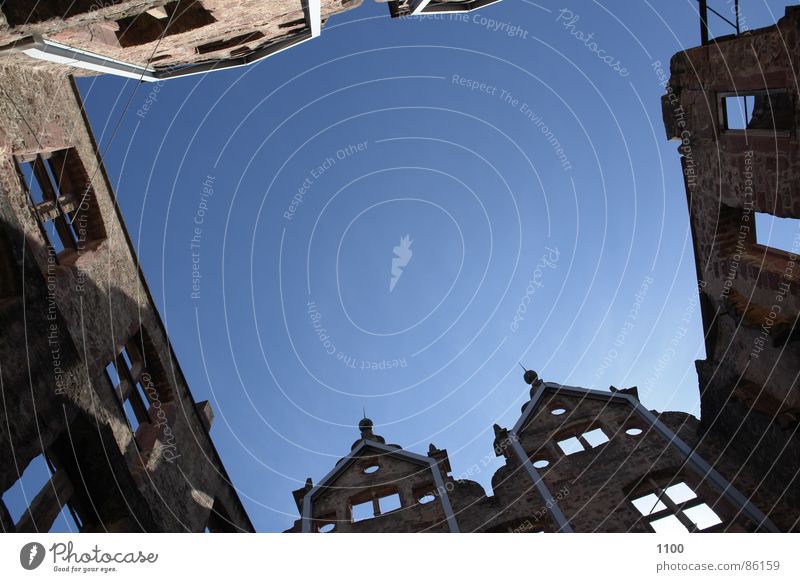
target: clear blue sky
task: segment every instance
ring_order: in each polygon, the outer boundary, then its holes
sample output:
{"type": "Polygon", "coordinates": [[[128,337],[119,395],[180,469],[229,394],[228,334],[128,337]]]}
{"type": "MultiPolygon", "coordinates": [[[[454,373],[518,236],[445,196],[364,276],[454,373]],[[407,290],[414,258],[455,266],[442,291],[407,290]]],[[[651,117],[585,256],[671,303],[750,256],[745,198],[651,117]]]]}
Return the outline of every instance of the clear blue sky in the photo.
{"type": "MultiPolygon", "coordinates": [[[[538,371],[545,380],[599,389],[637,385],[648,408],[699,412],[694,360],[704,357],[686,204],[675,143],[666,142],[660,111],[661,84],[652,64],[700,41],[694,2],[573,2],[572,29],[559,4],[507,0],[465,18],[390,20],[385,5],[370,3],[330,20],[321,37],[251,67],[139,87],[111,143],[112,133],[136,83],[108,76],[78,81],[148,281],[196,400],[211,399],[216,413],[212,436],[258,530],[284,530],[298,517],[290,492],[310,477],[320,479],[358,436],[355,426],[364,408],[386,440],[423,453],[430,442],[449,450],[454,475],[476,479],[490,492],[493,423],[512,426],[528,396],[518,362],[538,371]],[[391,291],[393,249],[408,234],[412,253],[391,291]],[[591,34],[611,66],[573,34],[591,34]],[[193,296],[193,271],[199,273],[199,298],[193,296]],[[144,111],[149,92],[157,99],[144,111]]],[[[742,1],[745,19],[751,28],[767,25],[783,14],[784,1],[742,1]]]]}

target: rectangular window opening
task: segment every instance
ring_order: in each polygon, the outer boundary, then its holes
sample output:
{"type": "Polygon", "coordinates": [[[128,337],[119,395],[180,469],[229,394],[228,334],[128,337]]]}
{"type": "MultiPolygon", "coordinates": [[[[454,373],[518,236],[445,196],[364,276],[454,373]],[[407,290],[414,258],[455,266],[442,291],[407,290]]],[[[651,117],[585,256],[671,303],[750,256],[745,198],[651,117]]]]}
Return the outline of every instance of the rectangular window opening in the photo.
{"type": "Polygon", "coordinates": [[[21,182],[28,194],[47,245],[59,253],[68,249],[82,251],[87,243],[105,238],[105,230],[88,176],[76,151],[71,149],[17,156],[15,160],[21,182]]]}
{"type": "Polygon", "coordinates": [[[755,231],[757,244],[791,253],[797,254],[800,250],[800,219],[794,218],[785,218],[777,217],[767,213],[755,212],[755,222],[756,226],[755,231]]]}
{"type": "Polygon", "coordinates": [[[583,434],[583,437],[593,448],[604,444],[610,440],[600,428],[596,428],[583,434]]]}
{"type": "Polygon", "coordinates": [[[697,525],[697,529],[702,531],[720,524],[723,522],[716,513],[707,504],[703,503],[702,504],[688,509],[684,510],[685,515],[694,523],[697,525]]]}
{"type": "Polygon", "coordinates": [[[689,486],[682,482],[681,482],[666,488],[665,493],[674,503],[679,504],[696,498],[696,494],[689,486]]]}
{"type": "Polygon", "coordinates": [[[354,522],[358,522],[373,518],[374,516],[373,504],[372,499],[363,503],[352,505],[351,509],[352,521],[354,522]]]}
{"type": "Polygon", "coordinates": [[[666,509],[666,505],[661,501],[657,497],[654,493],[647,494],[649,495],[632,500],[633,504],[640,513],[644,516],[650,515],[657,512],[662,511],[666,509]]]}
{"type": "Polygon", "coordinates": [[[136,387],[139,398],[142,403],[144,408],[149,412],[150,406],[150,400],[144,389],[141,384],[137,382],[136,387]]]}
{"type": "Polygon", "coordinates": [[[125,415],[131,428],[132,432],[136,432],[139,427],[139,421],[132,405],[129,399],[125,399],[123,403],[123,408],[125,412],[125,415]]]}
{"type": "Polygon", "coordinates": [[[650,522],[650,524],[656,533],[674,534],[675,533],[688,533],[687,529],[675,515],[668,515],[664,517],[650,522]]]}
{"type": "Polygon", "coordinates": [[[29,463],[19,478],[2,496],[2,500],[6,506],[13,521],[17,524],[38,493],[46,486],[52,474],[44,455],[40,454],[29,463]]]}
{"type": "Polygon", "coordinates": [[[389,512],[394,511],[401,508],[401,500],[399,494],[395,493],[390,495],[379,498],[379,505],[381,514],[385,514],[389,512]]]}
{"type": "Polygon", "coordinates": [[[732,93],[724,93],[720,95],[721,119],[724,131],[746,131],[761,130],[775,132],[789,132],[793,127],[794,115],[791,94],[783,88],[767,90],[732,93]]]}
{"type": "Polygon", "coordinates": [[[630,501],[656,533],[683,533],[697,531],[704,531],[723,523],[722,519],[700,498],[695,490],[686,483],[682,481],[668,486],[660,485],[651,478],[649,482],[651,491],[630,501]]]}
{"type": "Polygon", "coordinates": [[[583,446],[579,440],[575,437],[572,437],[556,442],[565,455],[570,455],[576,453],[581,452],[585,450],[583,446]]]}

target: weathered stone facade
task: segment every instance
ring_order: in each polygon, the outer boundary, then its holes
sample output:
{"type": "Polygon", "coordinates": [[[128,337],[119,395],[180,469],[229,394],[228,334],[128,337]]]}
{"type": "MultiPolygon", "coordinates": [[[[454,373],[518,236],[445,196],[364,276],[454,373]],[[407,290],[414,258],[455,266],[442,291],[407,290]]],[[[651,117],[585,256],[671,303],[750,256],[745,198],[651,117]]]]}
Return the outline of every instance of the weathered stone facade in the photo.
{"type": "Polygon", "coordinates": [[[766,503],[786,503],[795,517],[800,509],[800,378],[800,329],[797,322],[800,311],[800,262],[800,222],[789,248],[778,249],[756,243],[756,213],[800,219],[800,137],[800,100],[795,77],[800,64],[800,9],[792,6],[776,25],[717,40],[673,56],[667,94],[663,99],[664,119],[669,139],[679,140],[700,290],[707,359],[697,362],[702,410],[700,432],[727,444],[720,451],[720,460],[741,467],[742,475],[758,475],[758,492],[766,503]],[[737,103],[749,98],[750,120],[736,111],[737,103]]]}
{"type": "MultiPolygon", "coordinates": [[[[0,55],[22,62],[33,60],[38,67],[60,67],[69,62],[76,74],[107,72],[150,81],[246,65],[320,35],[324,25],[330,17],[361,5],[361,0],[50,0],[17,0],[0,4],[0,55]]],[[[392,0],[387,3],[392,17],[433,13],[471,11],[500,0],[392,0]]]]}
{"type": "Polygon", "coordinates": [[[208,402],[196,403],[192,397],[141,272],[72,77],[5,64],[0,70],[0,257],[2,295],[0,301],[0,374],[3,397],[0,401],[0,491],[5,493],[22,475],[31,462],[44,454],[53,475],[15,524],[4,503],[0,503],[2,531],[47,531],[63,507],[68,507],[81,531],[253,531],[251,524],[208,433],[213,415],[208,402]]]}
{"type": "Polygon", "coordinates": [[[790,528],[795,516],[784,502],[774,507],[756,493],[757,483],[739,479],[735,487],[729,478],[738,476],[738,467],[704,460],[719,458],[720,446],[709,438],[699,437],[697,419],[683,412],[657,414],[642,408],[635,389],[602,392],[542,382],[530,371],[525,377],[531,384],[531,400],[523,408],[523,414],[512,430],[495,426],[494,452],[506,462],[492,477],[493,494],[488,496],[477,482],[452,476],[446,452],[431,445],[427,457],[408,452],[395,445],[384,445],[384,438],[374,435],[370,419],[360,422],[361,436],[352,449],[315,488],[312,481],[293,493],[302,517],[289,531],[388,532],[649,532],[680,524],[689,531],[730,532],[776,531],[790,528]],[[389,512],[383,510],[382,501],[395,493],[399,497],[389,512]],[[358,511],[367,502],[367,512],[358,511]],[[652,499],[652,507],[642,506],[652,499]]]}
{"type": "MultiPolygon", "coordinates": [[[[256,0],[144,0],[52,0],[45,2],[34,0],[19,0],[4,3],[0,9],[0,45],[7,45],[32,35],[37,35],[68,46],[143,66],[149,63],[158,68],[163,68],[244,55],[264,45],[278,43],[307,35],[310,22],[301,0],[268,1],[256,0]]],[[[362,0],[319,0],[321,23],[333,15],[360,5],[362,0]]]]}

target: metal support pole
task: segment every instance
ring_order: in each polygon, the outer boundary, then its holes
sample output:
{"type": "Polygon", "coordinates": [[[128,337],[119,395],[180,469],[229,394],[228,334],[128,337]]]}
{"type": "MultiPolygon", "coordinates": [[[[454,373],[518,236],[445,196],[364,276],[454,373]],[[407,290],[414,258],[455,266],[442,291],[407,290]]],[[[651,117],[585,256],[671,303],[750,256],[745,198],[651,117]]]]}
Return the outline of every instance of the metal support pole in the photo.
{"type": "Polygon", "coordinates": [[[700,29],[701,35],[701,45],[707,45],[709,41],[708,16],[708,9],[707,0],[699,0],[700,29]]]}

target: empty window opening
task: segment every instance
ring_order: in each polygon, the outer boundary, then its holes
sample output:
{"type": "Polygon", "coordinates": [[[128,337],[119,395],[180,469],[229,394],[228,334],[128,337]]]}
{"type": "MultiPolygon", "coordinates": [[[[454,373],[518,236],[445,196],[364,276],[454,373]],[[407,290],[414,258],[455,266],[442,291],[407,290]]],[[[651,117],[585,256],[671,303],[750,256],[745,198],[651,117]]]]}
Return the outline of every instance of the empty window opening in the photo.
{"type": "Polygon", "coordinates": [[[667,533],[703,531],[723,523],[719,516],[699,497],[695,491],[683,481],[663,489],[654,479],[647,479],[650,491],[631,500],[634,506],[656,533],[667,533]]]}
{"type": "Polygon", "coordinates": [[[702,503],[700,505],[686,509],[684,512],[689,519],[696,524],[700,531],[713,527],[722,523],[722,521],[716,513],[706,504],[702,503]]]}
{"type": "Polygon", "coordinates": [[[380,468],[380,467],[376,462],[375,464],[371,464],[367,466],[366,466],[362,469],[363,473],[368,474],[373,474],[377,472],[380,468]]]}
{"type": "Polygon", "coordinates": [[[610,440],[601,428],[595,428],[557,442],[559,448],[563,451],[565,455],[570,455],[601,446],[610,440]]]}
{"type": "Polygon", "coordinates": [[[582,434],[583,437],[593,448],[601,445],[609,441],[608,437],[605,434],[601,429],[597,428],[582,434]]]}
{"type": "Polygon", "coordinates": [[[552,415],[558,416],[563,414],[566,413],[566,409],[562,407],[556,407],[550,411],[552,415]]]}
{"type": "Polygon", "coordinates": [[[40,454],[29,463],[19,478],[2,496],[2,500],[5,504],[14,523],[17,524],[35,497],[47,484],[52,474],[44,455],[40,454]]]}
{"type": "Polygon", "coordinates": [[[420,504],[427,504],[432,502],[435,500],[435,496],[431,493],[427,493],[427,494],[422,495],[418,500],[420,504]]]}
{"type": "Polygon", "coordinates": [[[687,533],[687,529],[675,515],[668,515],[664,517],[650,521],[650,525],[656,533],[662,533],[666,534],[675,533],[687,533]]]}
{"type": "Polygon", "coordinates": [[[675,503],[680,503],[694,499],[697,497],[694,491],[687,485],[682,482],[668,487],[665,491],[668,497],[675,503]]]}
{"type": "Polygon", "coordinates": [[[633,428],[629,428],[625,431],[627,435],[634,436],[639,436],[643,433],[642,429],[635,427],[631,427],[633,428]]]}
{"type": "MultiPolygon", "coordinates": [[[[351,503],[351,518],[353,522],[358,522],[385,514],[400,509],[402,505],[400,497],[398,493],[391,493],[391,494],[380,496],[373,496],[370,500],[358,503],[351,503]]],[[[358,497],[363,500],[363,495],[358,497]]]]}
{"type": "Polygon", "coordinates": [[[27,191],[37,219],[48,246],[58,253],[68,250],[86,250],[90,243],[103,239],[107,236],[89,177],[76,151],[69,149],[26,156],[19,156],[15,158],[20,178],[27,191]]]}
{"type": "Polygon", "coordinates": [[[800,219],[794,218],[784,218],[778,217],[765,213],[755,212],[756,236],[756,242],[762,245],[796,254],[800,251],[800,219]]]}
{"type": "Polygon", "coordinates": [[[571,437],[563,440],[557,443],[565,455],[569,455],[580,452],[585,451],[584,447],[580,441],[575,437],[571,437]]]}
{"type": "Polygon", "coordinates": [[[401,500],[399,494],[395,493],[378,499],[379,503],[380,513],[383,514],[400,509],[402,505],[401,500]]]}
{"type": "Polygon", "coordinates": [[[540,459],[533,461],[533,467],[537,469],[542,469],[548,467],[550,463],[547,459],[540,459]]]}
{"type": "Polygon", "coordinates": [[[788,131],[792,129],[793,123],[793,111],[791,95],[784,89],[769,90],[740,93],[725,93],[720,96],[720,103],[724,130],[733,131],[757,130],[776,131],[788,131]]]}
{"type": "Polygon", "coordinates": [[[147,348],[150,342],[145,342],[141,329],[122,348],[111,363],[107,366],[105,371],[109,382],[113,388],[121,404],[131,430],[135,434],[141,425],[152,422],[151,409],[154,399],[161,399],[160,395],[154,385],[153,378],[145,364],[145,358],[142,350],[147,348]]]}
{"type": "Polygon", "coordinates": [[[164,37],[187,32],[212,24],[216,21],[212,13],[204,7],[199,0],[177,0],[165,4],[162,11],[155,13],[146,12],[117,21],[119,28],[117,35],[121,47],[137,46],[150,43],[164,37]]]}
{"type": "Polygon", "coordinates": [[[60,533],[79,532],[83,527],[81,520],[68,503],[73,495],[73,487],[65,471],[56,469],[45,454],[40,454],[29,463],[18,480],[3,494],[2,501],[18,532],[60,533]]]}
{"type": "Polygon", "coordinates": [[[78,533],[83,529],[83,525],[79,517],[71,507],[69,504],[65,504],[62,508],[48,533],[78,533]]]}
{"type": "Polygon", "coordinates": [[[319,533],[329,533],[333,532],[336,528],[336,524],[334,523],[325,523],[318,528],[319,533]]]}
{"type": "Polygon", "coordinates": [[[112,387],[116,389],[120,384],[120,379],[115,366],[113,362],[107,365],[105,370],[109,381],[112,387]]]}
{"type": "Polygon", "coordinates": [[[357,522],[373,518],[375,514],[373,507],[373,501],[369,499],[369,501],[362,503],[351,505],[351,511],[352,521],[357,522]]]}

